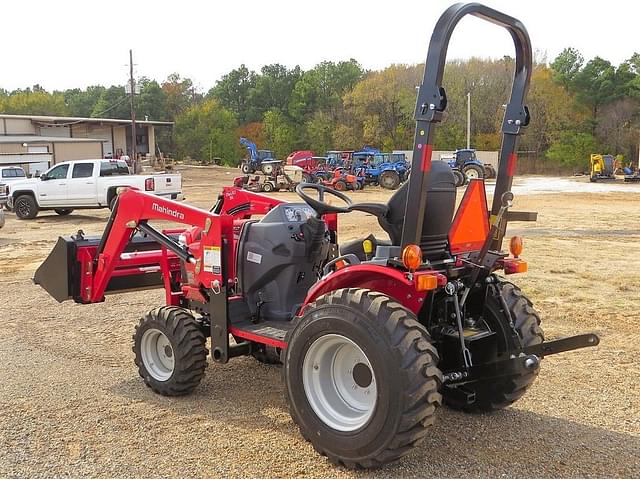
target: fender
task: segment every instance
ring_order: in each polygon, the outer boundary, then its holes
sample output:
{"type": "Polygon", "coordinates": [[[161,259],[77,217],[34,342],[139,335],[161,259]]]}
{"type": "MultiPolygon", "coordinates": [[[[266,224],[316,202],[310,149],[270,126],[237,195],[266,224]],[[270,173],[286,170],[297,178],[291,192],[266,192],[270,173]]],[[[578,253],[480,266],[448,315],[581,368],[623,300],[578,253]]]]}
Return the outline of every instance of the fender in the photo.
{"type": "Polygon", "coordinates": [[[415,284],[407,278],[407,273],[386,266],[367,264],[357,264],[348,266],[331,273],[323,278],[310,289],[299,311],[300,312],[308,305],[323,294],[342,288],[363,288],[382,293],[395,300],[417,315],[428,292],[418,292],[415,288],[415,284]]]}

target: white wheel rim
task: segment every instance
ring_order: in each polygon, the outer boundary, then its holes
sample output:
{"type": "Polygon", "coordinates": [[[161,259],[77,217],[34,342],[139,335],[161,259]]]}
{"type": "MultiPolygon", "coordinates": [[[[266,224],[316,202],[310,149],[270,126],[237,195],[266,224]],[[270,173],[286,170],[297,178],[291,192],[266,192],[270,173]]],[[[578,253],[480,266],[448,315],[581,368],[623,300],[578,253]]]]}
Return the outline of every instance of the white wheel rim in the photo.
{"type": "Polygon", "coordinates": [[[174,352],[168,337],[158,329],[153,328],[145,331],[141,340],[141,355],[143,363],[148,373],[155,379],[159,381],[166,381],[172,376],[175,364],[174,352]]]}
{"type": "Polygon", "coordinates": [[[477,179],[479,176],[478,172],[474,169],[468,169],[465,174],[468,179],[477,179]]]}
{"type": "Polygon", "coordinates": [[[354,431],[364,426],[370,419],[375,409],[377,401],[377,389],[374,371],[367,357],[357,344],[344,336],[336,334],[327,334],[315,340],[305,355],[302,368],[303,384],[306,397],[311,407],[320,420],[333,429],[344,432],[354,431]]]}

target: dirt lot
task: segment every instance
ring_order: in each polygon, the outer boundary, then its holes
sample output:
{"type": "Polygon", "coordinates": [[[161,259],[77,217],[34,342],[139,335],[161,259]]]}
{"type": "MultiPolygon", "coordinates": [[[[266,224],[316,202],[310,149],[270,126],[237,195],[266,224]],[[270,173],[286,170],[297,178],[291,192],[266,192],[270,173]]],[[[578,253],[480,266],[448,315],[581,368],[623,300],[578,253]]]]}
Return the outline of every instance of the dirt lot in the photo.
{"type": "MultiPolygon", "coordinates": [[[[584,179],[567,194],[543,186],[546,180],[528,179],[517,182],[516,210],[539,211],[539,222],[512,224],[511,231],[523,234],[530,272],[515,279],[539,309],[548,338],[588,331],[598,332],[602,340],[600,347],[546,358],[539,379],[529,393],[510,409],[491,415],[466,415],[442,408],[428,439],[404,460],[377,472],[354,473],[333,467],[303,440],[289,418],[278,368],[264,366],[246,357],[221,365],[211,364],[202,385],[189,397],[175,399],[157,396],[144,386],[133,364],[130,338],[139,315],[164,301],[160,291],[111,296],[102,304],[83,306],[67,303],[60,305],[29,281],[35,269],[50,251],[58,235],[67,235],[81,229],[90,234],[100,234],[107,216],[107,211],[78,212],[64,218],[48,212],[31,221],[18,221],[11,214],[0,234],[0,383],[0,477],[286,477],[300,475],[320,477],[640,477],[640,339],[640,186],[622,190],[592,189],[584,179]]],[[[212,204],[221,184],[229,184],[237,170],[191,168],[182,171],[188,202],[204,207],[212,204]]],[[[377,230],[371,217],[354,214],[342,217],[341,239],[352,239],[377,230]]],[[[358,201],[383,201],[390,193],[374,188],[353,194],[358,201]]]]}

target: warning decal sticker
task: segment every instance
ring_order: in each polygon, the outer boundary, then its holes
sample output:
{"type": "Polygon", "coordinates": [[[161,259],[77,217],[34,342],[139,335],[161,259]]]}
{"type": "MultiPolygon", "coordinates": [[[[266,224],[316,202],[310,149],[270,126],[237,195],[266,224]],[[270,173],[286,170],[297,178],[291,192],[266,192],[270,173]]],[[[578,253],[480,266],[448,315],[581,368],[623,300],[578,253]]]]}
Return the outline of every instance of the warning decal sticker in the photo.
{"type": "Polygon", "coordinates": [[[203,270],[206,272],[210,272],[216,274],[221,274],[221,246],[205,246],[204,251],[203,260],[204,266],[203,270]]]}

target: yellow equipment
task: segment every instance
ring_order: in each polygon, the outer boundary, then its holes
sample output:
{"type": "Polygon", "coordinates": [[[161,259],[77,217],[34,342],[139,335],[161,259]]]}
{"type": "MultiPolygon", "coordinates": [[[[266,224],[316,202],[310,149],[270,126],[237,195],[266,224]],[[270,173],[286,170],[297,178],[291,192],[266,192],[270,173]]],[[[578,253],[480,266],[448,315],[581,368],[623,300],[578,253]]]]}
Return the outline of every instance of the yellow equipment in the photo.
{"type": "Polygon", "coordinates": [[[614,170],[615,162],[615,158],[611,155],[591,154],[590,159],[590,181],[595,182],[599,180],[615,180],[614,170]]]}

